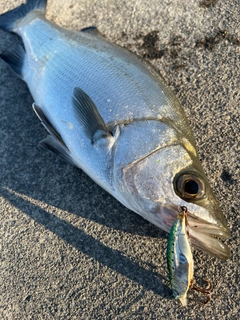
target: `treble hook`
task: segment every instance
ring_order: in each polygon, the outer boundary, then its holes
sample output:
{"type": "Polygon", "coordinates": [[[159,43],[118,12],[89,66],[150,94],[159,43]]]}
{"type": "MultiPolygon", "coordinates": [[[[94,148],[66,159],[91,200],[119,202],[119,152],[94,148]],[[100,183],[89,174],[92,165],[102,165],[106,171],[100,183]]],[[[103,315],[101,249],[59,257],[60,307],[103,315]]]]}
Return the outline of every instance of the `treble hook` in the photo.
{"type": "Polygon", "coordinates": [[[201,279],[207,283],[207,287],[206,288],[202,288],[198,286],[194,283],[192,284],[191,289],[202,293],[206,299],[207,300],[203,302],[199,300],[194,300],[198,303],[202,305],[207,305],[210,301],[212,297],[218,298],[218,296],[212,293],[213,287],[212,281],[208,279],[205,278],[201,279]]]}
{"type": "Polygon", "coordinates": [[[205,278],[201,279],[206,282],[208,285],[206,289],[205,287],[205,289],[198,286],[194,283],[193,284],[191,288],[191,289],[204,293],[208,294],[211,293],[212,289],[213,291],[213,285],[211,281],[211,280],[205,278]]]}

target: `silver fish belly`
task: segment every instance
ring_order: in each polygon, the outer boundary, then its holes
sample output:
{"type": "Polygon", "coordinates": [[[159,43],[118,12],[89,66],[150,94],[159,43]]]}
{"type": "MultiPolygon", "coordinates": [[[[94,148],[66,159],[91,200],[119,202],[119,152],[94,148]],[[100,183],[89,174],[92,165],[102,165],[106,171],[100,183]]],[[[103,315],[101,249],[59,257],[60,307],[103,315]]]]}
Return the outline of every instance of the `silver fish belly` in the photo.
{"type": "Polygon", "coordinates": [[[199,160],[192,132],[179,102],[156,70],[141,58],[116,45],[110,43],[94,28],[87,28],[80,32],[68,31],[45,19],[46,0],[28,0],[25,4],[0,16],[0,28],[15,32],[23,39],[24,49],[20,46],[17,52],[0,55],[27,84],[35,102],[33,108],[50,135],[41,144],[46,148],[50,149],[86,172],[93,180],[127,207],[164,230],[169,232],[178,214],[178,206],[187,206],[190,228],[189,232],[193,245],[221,259],[228,259],[230,249],[215,237],[229,238],[230,234],[224,217],[212,192],[199,160]]]}

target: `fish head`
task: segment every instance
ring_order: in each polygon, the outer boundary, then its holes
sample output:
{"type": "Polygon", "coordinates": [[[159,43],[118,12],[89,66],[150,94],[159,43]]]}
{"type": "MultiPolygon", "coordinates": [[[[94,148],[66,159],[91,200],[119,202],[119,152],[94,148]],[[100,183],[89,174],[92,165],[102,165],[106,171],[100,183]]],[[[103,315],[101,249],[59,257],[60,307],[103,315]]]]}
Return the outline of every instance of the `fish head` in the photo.
{"type": "Polygon", "coordinates": [[[130,167],[126,168],[124,172],[124,179],[135,196],[135,201],[138,205],[138,209],[133,210],[165,231],[169,232],[173,224],[179,213],[179,207],[183,206],[187,208],[187,219],[189,227],[189,237],[194,246],[220,259],[228,259],[230,254],[229,248],[221,242],[218,238],[230,238],[230,233],[227,227],[226,221],[208,182],[195,150],[184,143],[175,143],[171,145],[167,145],[135,163],[130,167]]]}
{"type": "Polygon", "coordinates": [[[192,164],[176,173],[172,181],[174,190],[174,202],[176,205],[176,196],[181,199],[181,207],[184,203],[188,211],[187,216],[187,222],[189,226],[189,236],[193,245],[207,252],[216,257],[223,259],[229,258],[230,254],[229,248],[216,238],[230,238],[230,233],[227,227],[226,220],[222,212],[204,173],[202,167],[198,158],[192,158],[192,164]]]}

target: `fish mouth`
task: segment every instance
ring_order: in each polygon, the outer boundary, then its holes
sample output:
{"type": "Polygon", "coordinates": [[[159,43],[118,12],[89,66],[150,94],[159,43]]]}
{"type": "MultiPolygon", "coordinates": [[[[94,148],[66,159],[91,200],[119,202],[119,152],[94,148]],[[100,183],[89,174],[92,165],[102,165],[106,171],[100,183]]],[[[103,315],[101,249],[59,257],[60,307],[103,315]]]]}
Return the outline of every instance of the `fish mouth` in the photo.
{"type": "MultiPolygon", "coordinates": [[[[230,258],[230,250],[228,246],[224,244],[221,240],[225,239],[229,239],[231,235],[227,227],[225,219],[220,210],[218,212],[218,216],[222,217],[218,220],[216,216],[212,219],[211,223],[199,217],[196,217],[195,212],[189,210],[187,213],[187,221],[189,237],[190,244],[204,252],[205,252],[217,258],[222,260],[226,260],[230,258]]],[[[170,232],[171,228],[179,213],[179,207],[173,206],[159,206],[157,212],[161,211],[161,215],[157,214],[153,215],[155,219],[149,219],[149,216],[145,217],[150,221],[164,230],[170,232]]]]}
{"type": "Polygon", "coordinates": [[[208,253],[213,256],[223,260],[227,260],[230,256],[230,250],[228,246],[221,242],[219,238],[224,239],[229,239],[231,236],[230,232],[225,225],[221,224],[218,220],[218,224],[214,225],[200,220],[195,217],[188,215],[189,233],[189,238],[192,244],[197,248],[208,253]]]}

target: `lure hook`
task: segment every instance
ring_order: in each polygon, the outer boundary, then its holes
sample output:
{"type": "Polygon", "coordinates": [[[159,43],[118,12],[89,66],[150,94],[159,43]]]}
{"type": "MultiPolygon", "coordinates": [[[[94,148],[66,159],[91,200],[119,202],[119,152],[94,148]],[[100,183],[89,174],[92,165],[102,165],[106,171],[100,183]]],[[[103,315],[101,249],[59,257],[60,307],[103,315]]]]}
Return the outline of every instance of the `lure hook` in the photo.
{"type": "Polygon", "coordinates": [[[197,302],[202,305],[206,305],[210,302],[212,297],[213,297],[217,298],[218,296],[212,293],[213,289],[213,285],[211,280],[205,278],[201,279],[207,283],[207,287],[206,288],[202,288],[198,286],[194,283],[192,283],[191,289],[202,293],[206,299],[204,302],[195,300],[197,302]]]}

